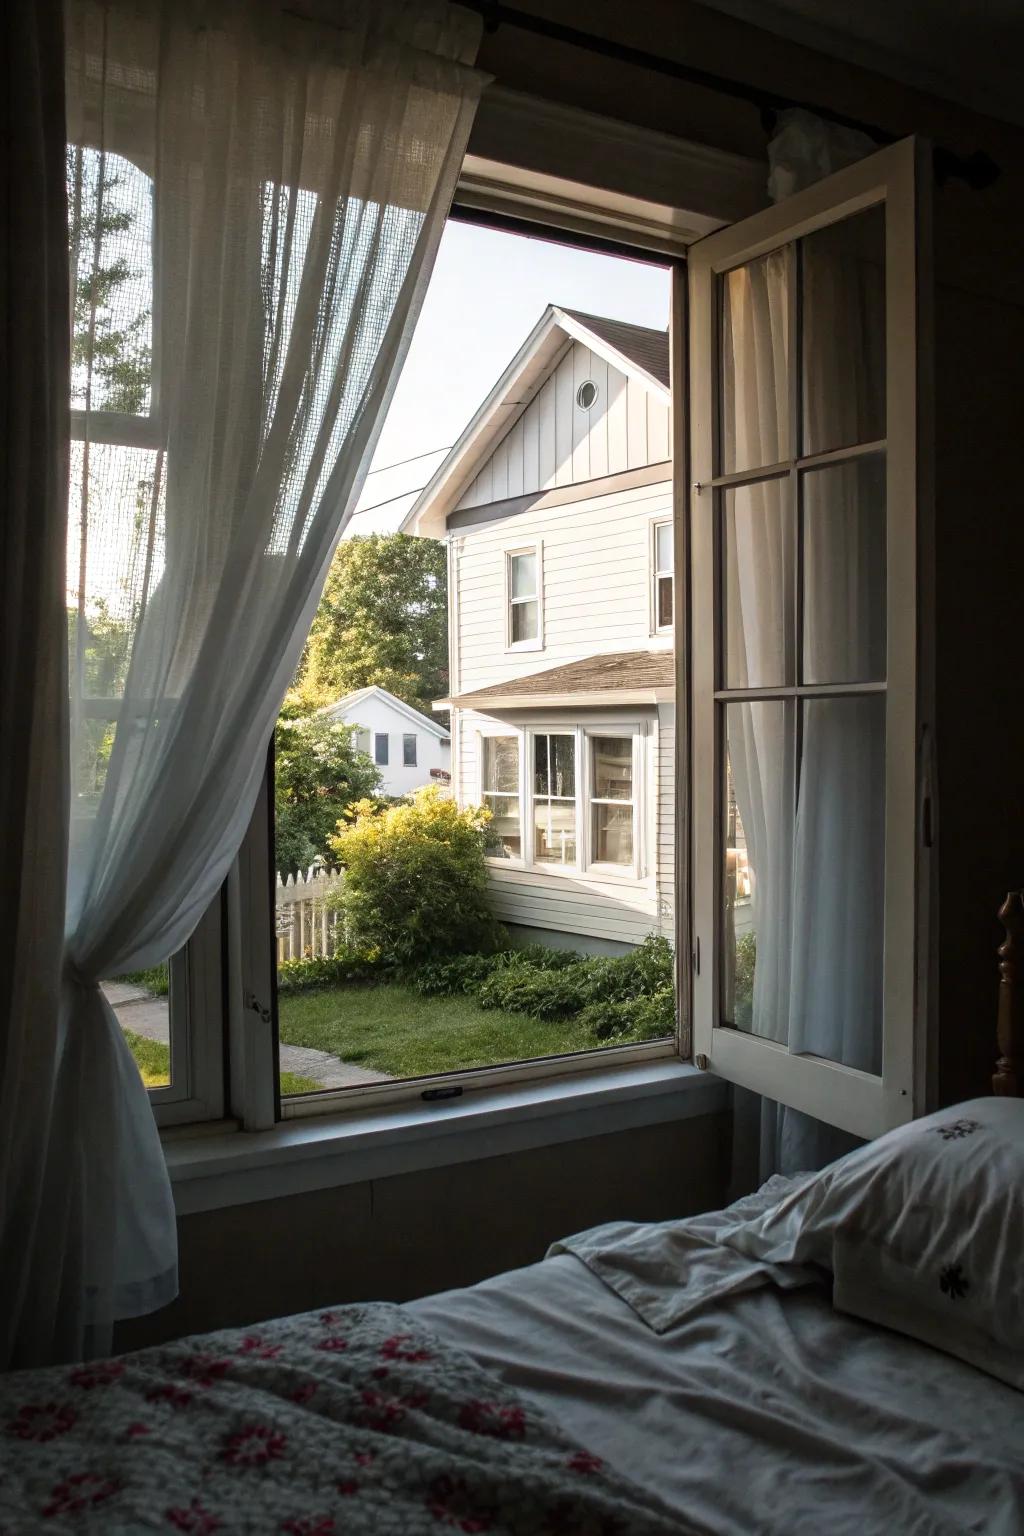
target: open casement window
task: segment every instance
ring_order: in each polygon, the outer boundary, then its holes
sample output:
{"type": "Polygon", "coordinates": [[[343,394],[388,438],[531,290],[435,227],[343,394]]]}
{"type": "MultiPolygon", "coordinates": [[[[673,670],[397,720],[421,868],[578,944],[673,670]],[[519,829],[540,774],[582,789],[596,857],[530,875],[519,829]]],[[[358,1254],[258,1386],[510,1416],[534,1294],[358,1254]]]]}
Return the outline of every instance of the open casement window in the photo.
{"type": "Polygon", "coordinates": [[[915,144],[907,140],[693,246],[690,253],[694,935],[694,1058],[730,1080],[862,1137],[874,1136],[915,1114],[915,1009],[915,879],[920,850],[916,759],[920,714],[917,681],[918,207],[915,144]]]}

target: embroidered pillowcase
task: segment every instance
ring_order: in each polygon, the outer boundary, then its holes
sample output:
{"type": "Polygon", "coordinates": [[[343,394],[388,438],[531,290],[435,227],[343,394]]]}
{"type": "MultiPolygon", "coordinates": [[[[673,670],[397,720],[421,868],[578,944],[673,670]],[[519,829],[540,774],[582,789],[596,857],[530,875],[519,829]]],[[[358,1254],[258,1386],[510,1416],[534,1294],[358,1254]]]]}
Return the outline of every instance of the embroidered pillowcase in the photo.
{"type": "Polygon", "coordinates": [[[770,1211],[723,1234],[720,1240],[741,1252],[769,1263],[812,1263],[829,1269],[834,1277],[833,1304],[839,1310],[906,1334],[962,1359],[1019,1389],[1024,1389],[1024,1099],[992,1098],[970,1101],[910,1123],[857,1150],[807,1179],[770,1211]]]}

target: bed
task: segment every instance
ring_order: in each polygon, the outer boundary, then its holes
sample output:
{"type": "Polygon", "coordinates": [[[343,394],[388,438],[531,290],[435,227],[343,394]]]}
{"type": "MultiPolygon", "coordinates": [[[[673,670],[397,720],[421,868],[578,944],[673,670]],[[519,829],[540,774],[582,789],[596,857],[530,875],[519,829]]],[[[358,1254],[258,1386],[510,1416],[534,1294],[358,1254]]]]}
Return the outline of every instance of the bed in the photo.
{"type": "Polygon", "coordinates": [[[346,1306],[65,1368],[16,1373],[0,1382],[0,1532],[279,1531],[295,1536],[456,1531],[531,1536],[659,1536],[672,1532],[790,1536],[817,1533],[1021,1536],[1024,1520],[1024,1002],[1014,989],[1014,948],[1024,937],[1024,893],[1006,904],[995,1095],[927,1117],[811,1176],[776,1180],[727,1210],[651,1227],[613,1224],[564,1240],[538,1265],[407,1305],[346,1306]]]}

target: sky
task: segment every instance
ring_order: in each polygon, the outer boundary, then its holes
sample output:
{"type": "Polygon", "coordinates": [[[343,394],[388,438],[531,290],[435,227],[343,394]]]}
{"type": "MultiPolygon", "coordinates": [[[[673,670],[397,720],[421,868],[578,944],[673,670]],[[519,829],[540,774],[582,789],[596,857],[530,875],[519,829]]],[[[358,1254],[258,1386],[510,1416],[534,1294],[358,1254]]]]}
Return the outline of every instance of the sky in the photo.
{"type": "Polygon", "coordinates": [[[429,477],[527,337],[549,302],[655,328],[666,328],[669,316],[670,274],[664,268],[450,220],[446,227],[409,352],[348,535],[395,529],[429,477]],[[393,469],[387,467],[430,451],[429,456],[393,469]]]}

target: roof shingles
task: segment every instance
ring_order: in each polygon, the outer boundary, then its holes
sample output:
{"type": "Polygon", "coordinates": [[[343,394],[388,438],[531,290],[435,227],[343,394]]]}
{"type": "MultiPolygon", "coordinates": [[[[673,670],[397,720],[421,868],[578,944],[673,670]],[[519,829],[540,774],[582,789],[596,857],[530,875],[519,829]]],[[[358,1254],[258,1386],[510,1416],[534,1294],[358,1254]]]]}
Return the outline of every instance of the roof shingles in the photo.
{"type": "Polygon", "coordinates": [[[576,321],[666,387],[670,386],[668,332],[641,326],[559,306],[563,313],[576,321]]]}
{"type": "Polygon", "coordinates": [[[674,655],[669,649],[596,655],[537,673],[479,688],[450,699],[451,705],[472,707],[485,701],[496,706],[512,699],[538,699],[555,697],[585,701],[587,695],[620,693],[631,698],[639,692],[671,689],[674,685],[674,655]]]}

